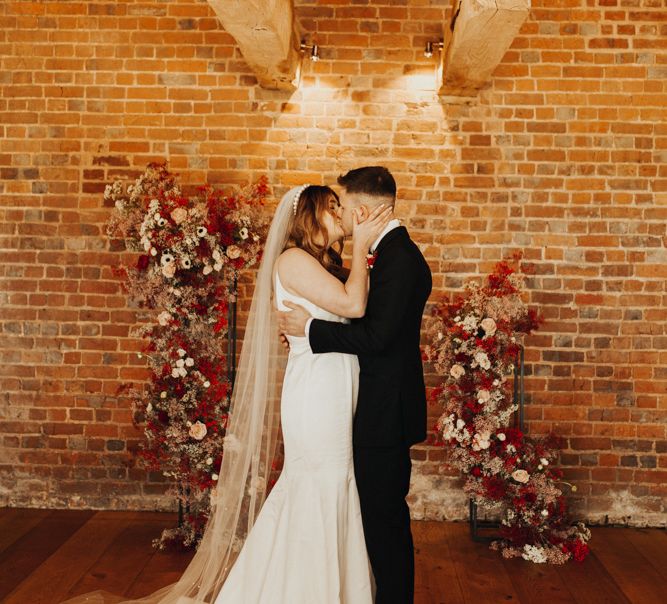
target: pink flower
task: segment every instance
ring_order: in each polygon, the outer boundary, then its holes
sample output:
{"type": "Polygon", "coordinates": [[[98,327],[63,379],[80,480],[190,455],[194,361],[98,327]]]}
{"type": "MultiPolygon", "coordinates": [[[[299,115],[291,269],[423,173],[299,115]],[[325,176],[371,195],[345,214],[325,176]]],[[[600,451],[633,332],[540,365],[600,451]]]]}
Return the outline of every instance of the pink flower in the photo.
{"type": "Polygon", "coordinates": [[[170,214],[171,217],[177,225],[181,223],[187,218],[187,210],[180,207],[173,210],[170,214]]]}
{"type": "Polygon", "coordinates": [[[164,276],[168,278],[170,278],[174,277],[176,271],[176,267],[174,263],[170,263],[161,267],[161,271],[164,276]]]}
{"type": "Polygon", "coordinates": [[[205,424],[199,421],[197,421],[191,426],[189,431],[189,435],[197,440],[202,440],[206,436],[207,432],[207,428],[205,424]]]}
{"type": "Polygon", "coordinates": [[[483,390],[479,390],[477,394],[478,402],[483,403],[488,402],[490,399],[490,393],[488,390],[482,389],[483,390]]]}

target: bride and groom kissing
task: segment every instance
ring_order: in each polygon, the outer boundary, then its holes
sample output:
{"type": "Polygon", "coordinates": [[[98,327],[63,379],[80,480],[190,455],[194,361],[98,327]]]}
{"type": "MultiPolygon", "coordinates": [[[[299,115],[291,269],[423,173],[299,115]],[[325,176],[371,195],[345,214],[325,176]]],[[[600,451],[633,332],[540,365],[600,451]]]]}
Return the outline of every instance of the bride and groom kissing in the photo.
{"type": "Polygon", "coordinates": [[[411,471],[410,446],[426,439],[426,399],[420,347],[420,331],[423,311],[432,286],[430,269],[405,227],[392,215],[397,192],[394,178],[385,167],[357,168],[338,178],[340,196],[330,187],[305,185],[288,190],[278,205],[268,234],[248,316],[231,403],[218,485],[211,494],[211,513],[195,556],[178,581],[138,600],[125,600],[101,591],[84,594],[63,604],[134,602],[144,604],[406,604],[414,601],[414,554],[407,501],[411,471]],[[284,447],[284,465],[276,483],[269,489],[272,464],[280,437],[284,447]],[[350,268],[344,268],[341,255],[343,239],[352,236],[350,268]]]}
{"type": "Polygon", "coordinates": [[[393,214],[396,192],[395,179],[385,167],[361,167],[339,177],[340,196],[326,186],[304,186],[291,189],[280,202],[271,230],[278,224],[281,213],[288,212],[283,247],[272,268],[275,307],[280,336],[289,355],[282,384],[280,411],[284,448],[284,465],[281,475],[268,496],[219,595],[216,604],[406,604],[414,601],[414,556],[407,497],[411,470],[410,446],[426,438],[426,399],[420,347],[420,331],[423,311],[432,286],[430,269],[416,244],[393,214]],[[351,269],[343,268],[340,254],[342,239],[352,236],[351,269]]]}
{"type": "Polygon", "coordinates": [[[285,454],[283,471],[268,499],[222,591],[220,602],[263,602],[317,604],[401,604],[414,601],[414,556],[407,497],[411,474],[410,446],[426,438],[426,400],[420,348],[420,330],[423,311],[432,286],[430,268],[406,230],[393,215],[397,184],[385,167],[362,167],[339,177],[340,197],[329,187],[307,186],[288,192],[281,202],[293,208],[285,249],[274,266],[275,302],[279,310],[279,328],[290,351],[282,389],[281,414],[285,454]],[[272,576],[272,565],[293,576],[274,576],[282,594],[265,595],[267,586],[257,585],[257,576],[272,576]],[[352,236],[352,258],[349,272],[342,268],[337,247],[345,236],[352,236]],[[283,537],[279,529],[284,520],[294,532],[283,537]],[[291,557],[286,569],[274,558],[291,557]],[[241,577],[252,577],[245,584],[241,577]]]}

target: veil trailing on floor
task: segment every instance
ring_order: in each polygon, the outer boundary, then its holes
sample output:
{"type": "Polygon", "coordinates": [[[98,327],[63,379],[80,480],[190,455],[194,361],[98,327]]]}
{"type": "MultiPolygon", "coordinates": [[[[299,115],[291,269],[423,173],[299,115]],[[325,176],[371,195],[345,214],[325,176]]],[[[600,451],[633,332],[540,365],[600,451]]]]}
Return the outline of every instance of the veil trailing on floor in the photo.
{"type": "Polygon", "coordinates": [[[257,279],[242,346],[232,398],[219,481],[211,500],[211,513],[197,552],[178,581],[141,598],[131,599],[98,590],[71,598],[60,604],[193,604],[198,603],[213,604],[264,502],[279,437],[280,402],[283,374],[287,356],[279,340],[276,316],[272,309],[274,263],[284,248],[293,210],[293,202],[303,187],[295,187],[286,193],[279,204],[270,228],[257,279]]]}

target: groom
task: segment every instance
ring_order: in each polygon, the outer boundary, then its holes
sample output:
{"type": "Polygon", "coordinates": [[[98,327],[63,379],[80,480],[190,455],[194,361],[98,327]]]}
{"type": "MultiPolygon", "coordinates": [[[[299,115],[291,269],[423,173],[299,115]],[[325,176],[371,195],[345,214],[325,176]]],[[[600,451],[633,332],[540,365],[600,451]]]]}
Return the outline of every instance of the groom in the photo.
{"type": "MultiPolygon", "coordinates": [[[[358,398],[353,429],[355,476],[359,493],[366,544],[377,587],[376,604],[406,604],[414,601],[414,558],[409,509],[405,500],[409,490],[411,469],[410,446],[426,439],[426,399],[420,348],[420,330],[423,311],[432,286],[430,270],[420,251],[400,222],[394,218],[371,247],[374,257],[365,316],[345,324],[314,319],[300,306],[285,302],[293,311],[278,314],[281,332],[295,336],[307,336],[313,353],[339,352],[358,355],[360,368],[358,398]]],[[[353,222],[352,213],[356,209],[364,220],[379,203],[395,205],[396,187],[394,178],[386,168],[377,166],[355,169],[338,178],[344,232],[352,235],[353,222]]]]}

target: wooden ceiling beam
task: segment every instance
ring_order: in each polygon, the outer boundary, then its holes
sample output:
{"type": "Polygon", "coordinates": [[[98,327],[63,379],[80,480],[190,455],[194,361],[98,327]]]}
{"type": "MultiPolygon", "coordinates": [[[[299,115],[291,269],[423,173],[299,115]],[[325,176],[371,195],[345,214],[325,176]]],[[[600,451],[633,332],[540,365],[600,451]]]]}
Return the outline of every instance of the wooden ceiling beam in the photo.
{"type": "Polygon", "coordinates": [[[294,16],[293,0],[208,0],[225,30],[234,37],[244,58],[255,74],[259,83],[263,88],[293,91],[298,87],[301,58],[300,46],[301,42],[297,23],[294,16]]]}
{"type": "Polygon", "coordinates": [[[473,96],[489,82],[492,73],[501,60],[513,41],[530,10],[530,0],[455,0],[452,19],[446,31],[442,56],[442,74],[439,95],[473,96]]]}

